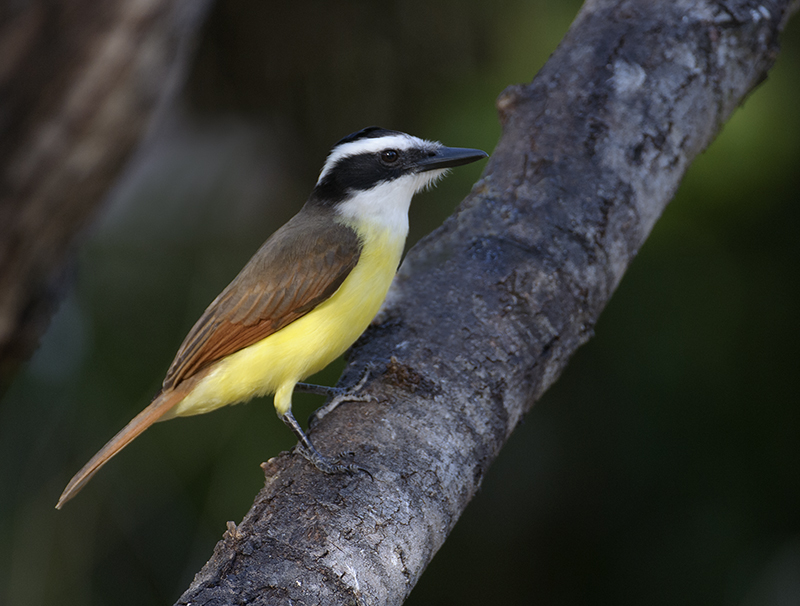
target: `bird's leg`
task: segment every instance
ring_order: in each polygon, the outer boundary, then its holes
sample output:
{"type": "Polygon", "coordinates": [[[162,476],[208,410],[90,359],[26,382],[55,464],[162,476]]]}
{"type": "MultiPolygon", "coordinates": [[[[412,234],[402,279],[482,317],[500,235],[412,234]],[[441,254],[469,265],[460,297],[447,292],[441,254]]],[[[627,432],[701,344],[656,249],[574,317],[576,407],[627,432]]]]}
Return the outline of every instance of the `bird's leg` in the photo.
{"type": "Polygon", "coordinates": [[[295,386],[295,391],[302,393],[308,393],[328,397],[336,397],[346,392],[346,388],[317,385],[308,383],[298,382],[295,386]]]}
{"type": "Polygon", "coordinates": [[[372,477],[368,470],[354,464],[347,464],[347,465],[332,461],[322,455],[315,447],[294,417],[290,410],[280,416],[282,420],[292,431],[297,437],[299,441],[298,450],[302,455],[316,467],[323,472],[328,474],[340,472],[347,472],[354,473],[359,471],[363,471],[372,477]]]}
{"type": "MultiPolygon", "coordinates": [[[[361,470],[372,478],[372,474],[367,469],[355,464],[343,464],[338,462],[344,454],[333,461],[323,456],[313,445],[294,417],[290,409],[280,417],[295,434],[299,441],[297,451],[324,473],[332,473],[345,471],[353,473],[361,470]]],[[[322,386],[305,383],[297,383],[293,389],[301,392],[332,397],[331,401],[324,406],[316,410],[309,418],[309,427],[345,401],[369,401],[373,396],[360,396],[354,395],[363,388],[370,374],[369,368],[367,368],[358,383],[351,389],[322,386]]]]}

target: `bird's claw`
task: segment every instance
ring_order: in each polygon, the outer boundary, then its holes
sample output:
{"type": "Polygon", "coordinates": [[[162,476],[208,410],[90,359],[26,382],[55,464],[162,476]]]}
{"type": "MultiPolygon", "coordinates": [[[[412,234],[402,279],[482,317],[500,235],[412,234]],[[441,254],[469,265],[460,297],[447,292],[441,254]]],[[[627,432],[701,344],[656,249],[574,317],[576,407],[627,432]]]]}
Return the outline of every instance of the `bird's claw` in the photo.
{"type": "Polygon", "coordinates": [[[346,457],[351,457],[355,454],[351,452],[342,453],[335,459],[330,459],[324,456],[315,449],[311,450],[301,443],[298,443],[296,449],[301,455],[318,469],[324,473],[328,474],[341,473],[345,472],[351,474],[362,472],[368,475],[372,481],[374,478],[372,474],[368,469],[354,463],[342,463],[341,460],[346,457]]]}

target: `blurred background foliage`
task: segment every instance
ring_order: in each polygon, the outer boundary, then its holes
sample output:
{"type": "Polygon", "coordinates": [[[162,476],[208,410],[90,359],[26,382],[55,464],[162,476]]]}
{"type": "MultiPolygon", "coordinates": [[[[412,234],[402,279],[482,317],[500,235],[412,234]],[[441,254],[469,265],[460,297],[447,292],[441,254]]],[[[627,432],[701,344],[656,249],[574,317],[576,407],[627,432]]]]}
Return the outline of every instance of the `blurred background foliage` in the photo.
{"type": "MultiPolygon", "coordinates": [[[[264,480],[258,464],[295,443],[267,400],[153,427],[98,475],[76,501],[57,513],[52,507],[69,477],[151,398],[187,329],[271,231],[291,216],[304,201],[332,142],[358,128],[375,123],[459,146],[493,148],[500,134],[493,101],[508,84],[529,82],[559,42],[579,8],[577,0],[348,2],[221,0],[209,18],[186,89],[164,114],[77,251],[73,282],[37,353],[0,402],[0,605],[171,604],[210,555],[228,520],[240,521],[264,480]]],[[[596,326],[596,337],[576,354],[566,372],[513,435],[475,499],[409,599],[409,604],[613,604],[784,605],[800,603],[800,422],[797,391],[800,225],[800,28],[796,21],[785,34],[778,64],[692,168],[596,326]]],[[[414,200],[410,243],[439,225],[478,178],[481,166],[460,168],[436,189],[414,200]]],[[[303,419],[321,402],[299,396],[295,412],[303,419]]],[[[343,365],[339,362],[316,379],[332,385],[343,365]]]]}

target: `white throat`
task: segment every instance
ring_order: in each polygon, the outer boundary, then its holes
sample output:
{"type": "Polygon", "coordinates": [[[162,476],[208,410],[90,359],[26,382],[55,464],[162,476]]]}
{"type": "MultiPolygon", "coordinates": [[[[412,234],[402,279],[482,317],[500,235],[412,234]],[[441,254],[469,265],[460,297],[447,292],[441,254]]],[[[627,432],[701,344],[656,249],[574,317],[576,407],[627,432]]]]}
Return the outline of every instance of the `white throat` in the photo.
{"type": "Polygon", "coordinates": [[[348,223],[388,229],[395,235],[405,238],[408,232],[408,213],[413,194],[430,186],[447,172],[445,168],[419,173],[406,175],[397,179],[379,184],[368,190],[355,192],[346,200],[337,205],[337,212],[348,223]]]}

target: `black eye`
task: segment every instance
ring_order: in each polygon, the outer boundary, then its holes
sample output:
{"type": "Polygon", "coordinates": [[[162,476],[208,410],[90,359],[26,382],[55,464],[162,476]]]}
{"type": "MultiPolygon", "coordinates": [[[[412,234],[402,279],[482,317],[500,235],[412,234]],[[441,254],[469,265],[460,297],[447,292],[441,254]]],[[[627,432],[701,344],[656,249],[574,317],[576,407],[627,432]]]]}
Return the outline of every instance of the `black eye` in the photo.
{"type": "Polygon", "coordinates": [[[386,163],[391,164],[395,162],[399,159],[399,153],[395,150],[389,149],[381,152],[380,156],[382,161],[386,163]]]}

